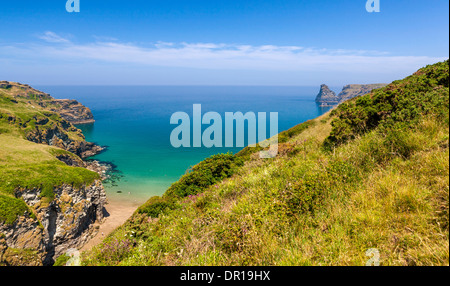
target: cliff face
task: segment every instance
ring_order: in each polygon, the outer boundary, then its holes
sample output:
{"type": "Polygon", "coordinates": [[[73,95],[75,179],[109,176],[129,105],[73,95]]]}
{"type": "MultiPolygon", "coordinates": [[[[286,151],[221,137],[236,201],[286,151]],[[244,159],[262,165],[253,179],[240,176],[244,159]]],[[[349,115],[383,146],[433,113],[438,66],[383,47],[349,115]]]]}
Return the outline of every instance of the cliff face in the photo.
{"type": "Polygon", "coordinates": [[[349,85],[346,85],[338,96],[340,102],[343,102],[350,99],[370,93],[372,90],[376,89],[381,88],[387,85],[388,84],[353,84],[349,85]]]}
{"type": "Polygon", "coordinates": [[[9,90],[15,87],[18,88],[14,94],[14,97],[31,100],[43,108],[59,114],[64,119],[73,124],[86,124],[95,122],[93,115],[90,109],[75,100],[65,99],[53,99],[50,95],[37,90],[26,84],[23,84],[5,81],[0,81],[0,89],[4,89],[9,90]]]}
{"type": "Polygon", "coordinates": [[[0,240],[0,264],[13,265],[50,265],[54,262],[54,258],[59,256],[69,249],[83,246],[95,232],[95,224],[101,222],[103,218],[103,208],[106,203],[106,195],[100,180],[98,180],[91,184],[76,188],[70,185],[63,185],[55,188],[55,198],[50,202],[41,197],[41,189],[17,189],[15,196],[24,200],[36,216],[35,218],[28,216],[21,216],[11,225],[4,223],[0,225],[0,232],[4,235],[0,240]]]}
{"type": "Polygon", "coordinates": [[[334,105],[338,103],[339,101],[338,97],[336,96],[335,92],[331,91],[327,85],[323,84],[322,84],[320,88],[320,91],[316,98],[316,102],[321,104],[322,105],[326,106],[327,105],[334,105]]]}
{"type": "Polygon", "coordinates": [[[92,123],[94,120],[91,110],[74,100],[58,100],[51,97],[50,95],[34,89],[27,85],[4,81],[0,81],[0,88],[8,93],[7,99],[11,105],[10,111],[14,111],[17,109],[23,109],[22,104],[26,109],[26,115],[22,112],[5,112],[0,113],[0,120],[3,116],[9,123],[13,124],[24,132],[26,139],[33,142],[58,147],[73,153],[83,158],[89,157],[97,154],[105,149],[90,142],[86,142],[84,136],[81,131],[71,124],[92,123]]]}
{"type": "Polygon", "coordinates": [[[61,115],[61,117],[73,124],[84,124],[91,123],[95,122],[93,115],[90,109],[84,106],[75,100],[61,99],[62,100],[56,99],[49,103],[50,110],[56,112],[61,115]]]}
{"type": "Polygon", "coordinates": [[[104,170],[92,162],[84,162],[81,158],[88,157],[100,152],[104,148],[86,141],[81,131],[71,124],[93,119],[92,112],[75,101],[54,100],[50,95],[36,90],[27,85],[2,81],[0,85],[0,265],[52,265],[55,258],[72,248],[80,248],[90,239],[103,219],[106,196],[101,180],[104,170]]]}
{"type": "Polygon", "coordinates": [[[55,125],[49,128],[41,128],[38,122],[35,129],[28,132],[26,136],[27,140],[37,143],[50,145],[51,146],[55,146],[68,151],[77,155],[82,158],[85,158],[93,156],[103,151],[104,147],[99,146],[91,142],[87,142],[83,140],[75,140],[68,135],[61,126],[55,125]]]}
{"type": "Polygon", "coordinates": [[[372,90],[384,87],[388,84],[352,84],[344,86],[341,92],[337,96],[334,92],[329,89],[327,85],[323,84],[320,89],[320,91],[316,98],[316,102],[324,106],[331,106],[339,104],[347,100],[370,93],[372,90]]]}

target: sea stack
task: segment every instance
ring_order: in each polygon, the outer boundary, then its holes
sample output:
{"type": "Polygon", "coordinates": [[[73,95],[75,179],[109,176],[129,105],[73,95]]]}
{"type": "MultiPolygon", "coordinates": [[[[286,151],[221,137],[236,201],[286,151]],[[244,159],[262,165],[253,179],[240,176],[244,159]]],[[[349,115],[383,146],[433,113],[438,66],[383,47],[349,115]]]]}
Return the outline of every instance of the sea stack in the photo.
{"type": "Polygon", "coordinates": [[[331,90],[330,90],[328,86],[324,84],[322,84],[320,88],[320,91],[316,98],[316,102],[322,105],[323,106],[330,106],[335,105],[339,103],[339,99],[336,95],[336,93],[331,90]]]}

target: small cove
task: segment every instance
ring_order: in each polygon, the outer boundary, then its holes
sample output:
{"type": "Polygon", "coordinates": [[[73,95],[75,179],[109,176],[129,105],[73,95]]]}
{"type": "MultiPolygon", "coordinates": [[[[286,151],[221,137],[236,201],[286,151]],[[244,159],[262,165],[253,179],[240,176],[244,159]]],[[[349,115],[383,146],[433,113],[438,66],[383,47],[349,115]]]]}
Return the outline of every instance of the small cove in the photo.
{"type": "Polygon", "coordinates": [[[171,184],[176,181],[192,166],[213,154],[230,152],[237,153],[241,148],[174,148],[170,143],[170,134],[176,126],[170,124],[170,117],[175,112],[182,111],[192,115],[192,104],[202,104],[202,113],[214,111],[222,115],[226,112],[279,112],[279,132],[286,130],[298,124],[321,115],[330,109],[317,106],[314,100],[319,87],[307,87],[199,86],[40,86],[39,89],[58,99],[75,99],[91,109],[97,122],[92,124],[78,125],[85,135],[87,140],[107,147],[106,151],[91,158],[97,160],[112,163],[115,167],[111,179],[104,183],[109,200],[139,204],[156,195],[162,195],[171,184]]]}

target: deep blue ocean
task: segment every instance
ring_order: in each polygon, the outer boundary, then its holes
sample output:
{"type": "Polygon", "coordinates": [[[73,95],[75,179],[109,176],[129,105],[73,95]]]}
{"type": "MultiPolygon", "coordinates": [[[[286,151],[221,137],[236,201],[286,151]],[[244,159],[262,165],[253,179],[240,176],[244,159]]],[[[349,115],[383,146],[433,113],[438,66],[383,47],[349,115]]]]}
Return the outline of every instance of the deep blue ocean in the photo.
{"type": "Polygon", "coordinates": [[[321,115],[330,109],[319,107],[314,101],[320,87],[273,87],[169,86],[38,86],[39,89],[58,99],[75,99],[91,109],[97,122],[93,124],[76,126],[86,135],[86,140],[108,147],[106,151],[92,158],[113,163],[116,167],[119,180],[105,184],[109,198],[121,200],[132,199],[141,203],[155,195],[162,195],[169,186],[183,175],[187,169],[213,154],[230,152],[237,153],[241,148],[173,148],[170,142],[170,135],[176,125],[170,125],[170,118],[174,112],[182,111],[192,115],[193,104],[202,104],[202,114],[213,110],[224,116],[225,112],[268,112],[278,112],[279,133],[298,124],[321,115]]]}

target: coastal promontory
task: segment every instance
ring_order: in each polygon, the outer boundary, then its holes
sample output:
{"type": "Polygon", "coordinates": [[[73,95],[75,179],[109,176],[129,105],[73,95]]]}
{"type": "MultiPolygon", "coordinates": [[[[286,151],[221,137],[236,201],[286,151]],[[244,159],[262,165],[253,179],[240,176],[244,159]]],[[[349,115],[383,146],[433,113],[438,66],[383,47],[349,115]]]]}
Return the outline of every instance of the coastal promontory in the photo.
{"type": "Polygon", "coordinates": [[[375,89],[378,89],[386,86],[388,84],[384,84],[382,83],[380,84],[352,84],[344,86],[342,90],[339,94],[338,96],[339,100],[339,102],[343,102],[350,99],[367,94],[371,92],[375,89]]]}
{"type": "Polygon", "coordinates": [[[380,83],[378,84],[351,84],[344,86],[341,92],[337,96],[327,85],[323,84],[321,85],[319,93],[316,98],[316,102],[322,106],[332,106],[337,105],[343,102],[353,98],[367,94],[373,91],[373,90],[381,88],[386,86],[387,84],[380,83]]]}
{"type": "Polygon", "coordinates": [[[74,101],[56,100],[49,95],[24,84],[0,81],[0,265],[52,265],[56,258],[70,249],[78,249],[84,245],[96,231],[98,224],[103,221],[106,196],[102,183],[102,174],[93,171],[82,159],[96,154],[104,149],[91,142],[87,142],[81,131],[72,124],[94,119],[89,109],[74,101]]]}

